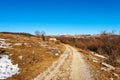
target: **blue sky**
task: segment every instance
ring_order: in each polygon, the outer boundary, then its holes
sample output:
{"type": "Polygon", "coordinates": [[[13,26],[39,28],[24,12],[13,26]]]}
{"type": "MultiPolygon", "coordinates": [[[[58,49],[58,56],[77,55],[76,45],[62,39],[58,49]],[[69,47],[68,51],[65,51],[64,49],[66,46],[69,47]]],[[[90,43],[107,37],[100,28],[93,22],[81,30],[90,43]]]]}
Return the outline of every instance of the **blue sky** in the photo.
{"type": "Polygon", "coordinates": [[[99,33],[104,30],[109,31],[116,30],[118,33],[120,30],[120,0],[0,0],[0,31],[22,32],[26,32],[33,33],[37,30],[42,31],[44,30],[47,34],[95,34],[99,33]]]}

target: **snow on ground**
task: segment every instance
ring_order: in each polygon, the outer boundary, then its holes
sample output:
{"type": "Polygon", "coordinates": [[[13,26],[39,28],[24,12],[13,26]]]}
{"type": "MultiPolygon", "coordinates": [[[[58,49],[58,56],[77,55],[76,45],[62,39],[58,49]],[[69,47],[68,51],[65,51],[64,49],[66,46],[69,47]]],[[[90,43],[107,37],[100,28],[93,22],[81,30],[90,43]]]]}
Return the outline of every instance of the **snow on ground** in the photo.
{"type": "Polygon", "coordinates": [[[14,65],[12,63],[11,59],[9,59],[8,55],[0,55],[0,80],[7,79],[9,77],[13,77],[11,76],[19,73],[18,70],[19,72],[18,64],[14,65]]]}
{"type": "Polygon", "coordinates": [[[115,67],[111,65],[104,62],[102,62],[102,66],[103,65],[108,68],[110,69],[108,70],[115,70],[115,67]]]}
{"type": "Polygon", "coordinates": [[[102,58],[106,59],[106,57],[102,55],[100,55],[94,52],[91,52],[92,54],[100,58],[102,58]]]}
{"type": "Polygon", "coordinates": [[[5,41],[5,39],[0,38],[0,41],[5,41]]]}
{"type": "Polygon", "coordinates": [[[55,56],[59,56],[59,53],[56,53],[55,56]]]}
{"type": "Polygon", "coordinates": [[[0,38],[0,48],[11,48],[10,43],[6,43],[5,41],[7,40],[5,39],[0,38]]]}
{"type": "Polygon", "coordinates": [[[107,57],[97,54],[94,55],[101,58],[105,58],[107,57]]]}

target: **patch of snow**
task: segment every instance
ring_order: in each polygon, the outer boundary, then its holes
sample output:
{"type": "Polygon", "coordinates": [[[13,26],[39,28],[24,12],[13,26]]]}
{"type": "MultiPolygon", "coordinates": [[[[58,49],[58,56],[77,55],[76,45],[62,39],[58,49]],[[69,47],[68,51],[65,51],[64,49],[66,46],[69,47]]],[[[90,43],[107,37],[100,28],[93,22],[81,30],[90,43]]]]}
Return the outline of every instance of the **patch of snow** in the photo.
{"type": "Polygon", "coordinates": [[[10,48],[13,47],[9,45],[11,45],[11,43],[7,43],[6,44],[5,39],[1,39],[0,37],[0,48],[10,48]]]}
{"type": "Polygon", "coordinates": [[[105,56],[97,54],[94,55],[101,58],[107,58],[105,56]]]}
{"type": "Polygon", "coordinates": [[[100,58],[102,58],[106,59],[106,57],[102,55],[100,55],[94,52],[91,52],[92,54],[100,58]]]}
{"type": "Polygon", "coordinates": [[[99,61],[96,60],[94,60],[92,61],[97,63],[99,61]]]}
{"type": "Polygon", "coordinates": [[[114,75],[115,76],[119,78],[119,75],[117,73],[113,73],[114,75]]]}
{"type": "Polygon", "coordinates": [[[49,41],[55,41],[56,43],[57,39],[55,38],[49,38],[49,41]]]}
{"type": "Polygon", "coordinates": [[[57,54],[56,52],[55,56],[59,56],[58,52],[57,54]]]}
{"type": "Polygon", "coordinates": [[[0,41],[5,41],[7,39],[0,38],[0,41]]]}
{"type": "Polygon", "coordinates": [[[19,73],[18,70],[19,72],[18,64],[14,65],[12,63],[11,59],[9,59],[8,55],[0,55],[1,59],[0,57],[0,80],[7,79],[9,77],[13,77],[11,76],[19,73]]]}
{"type": "Polygon", "coordinates": [[[98,61],[100,61],[99,58],[97,58],[91,55],[89,55],[89,60],[92,60],[94,62],[93,60],[98,61]]]}
{"type": "Polygon", "coordinates": [[[102,62],[102,66],[103,65],[111,70],[115,70],[115,67],[104,62],[102,62]]]}

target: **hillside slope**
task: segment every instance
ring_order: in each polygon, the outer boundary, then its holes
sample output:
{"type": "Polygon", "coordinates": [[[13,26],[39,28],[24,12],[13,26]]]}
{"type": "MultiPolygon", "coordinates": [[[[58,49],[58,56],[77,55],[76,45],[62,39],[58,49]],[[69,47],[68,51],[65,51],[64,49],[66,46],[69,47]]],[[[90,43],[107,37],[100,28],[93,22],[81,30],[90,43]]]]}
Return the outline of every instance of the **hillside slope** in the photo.
{"type": "MultiPolygon", "coordinates": [[[[49,67],[52,63],[58,59],[60,55],[64,52],[65,48],[61,43],[48,41],[42,41],[40,37],[37,37],[32,35],[18,34],[4,33],[0,33],[0,56],[7,55],[14,65],[18,64],[19,70],[18,74],[14,75],[11,76],[13,77],[8,77],[7,80],[30,80],[37,76],[38,74],[42,72],[49,67]]],[[[2,59],[1,57],[0,60],[2,59]]],[[[1,72],[0,74],[2,74],[1,72]]]]}

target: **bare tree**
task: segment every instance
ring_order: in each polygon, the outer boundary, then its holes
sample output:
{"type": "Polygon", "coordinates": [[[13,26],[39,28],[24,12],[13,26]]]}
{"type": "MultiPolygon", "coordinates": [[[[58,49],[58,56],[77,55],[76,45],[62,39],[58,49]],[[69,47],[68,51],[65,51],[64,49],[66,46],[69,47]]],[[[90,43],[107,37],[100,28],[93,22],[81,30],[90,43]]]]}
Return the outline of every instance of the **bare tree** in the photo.
{"type": "Polygon", "coordinates": [[[112,34],[115,34],[116,32],[116,30],[112,30],[112,34]]]}
{"type": "Polygon", "coordinates": [[[41,37],[44,42],[45,40],[45,32],[43,31],[41,31],[41,37]]]}
{"type": "Polygon", "coordinates": [[[99,34],[104,35],[108,34],[107,31],[103,30],[105,31],[101,31],[101,33],[99,34]]]}
{"type": "Polygon", "coordinates": [[[45,40],[45,31],[41,31],[41,32],[37,30],[36,32],[35,30],[35,35],[41,37],[44,42],[45,40]]]}

